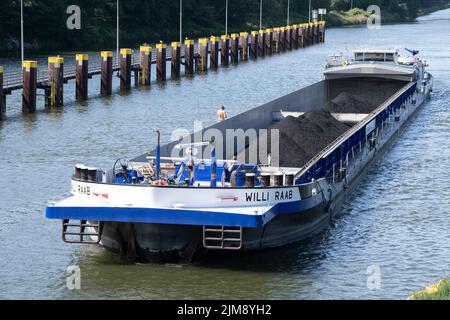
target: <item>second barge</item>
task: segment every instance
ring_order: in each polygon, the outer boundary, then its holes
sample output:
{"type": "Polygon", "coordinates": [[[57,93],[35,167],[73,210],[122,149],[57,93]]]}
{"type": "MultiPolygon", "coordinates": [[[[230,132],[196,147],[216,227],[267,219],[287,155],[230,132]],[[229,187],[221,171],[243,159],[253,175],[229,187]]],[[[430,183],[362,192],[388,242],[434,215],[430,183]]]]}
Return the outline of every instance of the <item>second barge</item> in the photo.
{"type": "Polygon", "coordinates": [[[338,212],[373,162],[385,152],[411,117],[423,104],[432,90],[433,78],[426,70],[426,63],[418,58],[416,51],[401,57],[398,50],[356,50],[349,61],[340,56],[333,56],[328,62],[321,81],[166,145],[158,145],[154,151],[131,160],[118,159],[111,169],[104,171],[77,164],[72,180],[72,195],[62,201],[50,204],[46,210],[47,219],[62,219],[62,236],[64,241],[72,243],[98,243],[107,248],[121,253],[129,259],[145,261],[169,261],[192,260],[199,254],[214,250],[256,250],[281,246],[304,239],[323,231],[338,212]]]}

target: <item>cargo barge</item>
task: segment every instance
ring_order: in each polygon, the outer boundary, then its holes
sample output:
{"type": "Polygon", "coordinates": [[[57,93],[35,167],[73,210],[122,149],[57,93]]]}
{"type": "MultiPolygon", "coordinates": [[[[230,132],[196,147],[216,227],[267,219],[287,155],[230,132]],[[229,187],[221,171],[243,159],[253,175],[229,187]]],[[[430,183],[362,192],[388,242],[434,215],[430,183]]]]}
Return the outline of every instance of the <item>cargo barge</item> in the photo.
{"type": "Polygon", "coordinates": [[[257,250],[282,246],[311,237],[327,228],[370,167],[389,147],[410,119],[424,103],[432,91],[433,81],[432,75],[426,71],[427,63],[418,58],[418,52],[410,50],[408,54],[401,56],[398,49],[380,50],[354,50],[352,59],[347,60],[341,55],[332,56],[328,61],[321,81],[165,145],[161,146],[159,140],[155,150],[130,160],[118,159],[111,169],[104,171],[77,164],[71,183],[72,187],[71,196],[46,207],[46,218],[62,220],[62,237],[65,242],[72,243],[98,244],[120,253],[129,260],[150,261],[190,261],[212,250],[257,250]]]}

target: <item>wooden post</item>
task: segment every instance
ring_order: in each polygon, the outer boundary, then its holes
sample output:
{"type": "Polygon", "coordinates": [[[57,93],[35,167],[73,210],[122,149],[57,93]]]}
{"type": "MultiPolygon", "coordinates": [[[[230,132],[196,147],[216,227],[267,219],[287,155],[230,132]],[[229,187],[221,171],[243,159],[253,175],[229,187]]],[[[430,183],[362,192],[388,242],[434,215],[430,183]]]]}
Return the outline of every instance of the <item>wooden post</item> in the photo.
{"type": "Polygon", "coordinates": [[[266,39],[266,35],[264,30],[259,30],[258,41],[258,56],[263,57],[265,56],[265,49],[266,43],[265,45],[266,39]]]}
{"type": "Polygon", "coordinates": [[[279,36],[280,46],[280,52],[285,52],[286,50],[286,29],[285,27],[281,27],[279,33],[280,31],[280,38],[279,36]]]}
{"type": "Polygon", "coordinates": [[[304,46],[304,39],[305,41],[304,35],[305,37],[305,31],[304,24],[300,24],[299,27],[299,46],[300,48],[304,48],[305,44],[304,46]]]}
{"type": "Polygon", "coordinates": [[[321,21],[321,42],[325,42],[325,29],[326,31],[325,25],[325,21],[321,21]]]}
{"type": "Polygon", "coordinates": [[[278,27],[273,29],[273,52],[275,53],[279,53],[280,51],[280,27],[279,29],[278,27]]]}
{"type": "Polygon", "coordinates": [[[172,49],[171,60],[171,78],[176,79],[180,78],[181,74],[181,46],[180,42],[172,42],[171,45],[172,49]]]}
{"type": "Polygon", "coordinates": [[[286,49],[288,50],[292,50],[292,41],[291,43],[292,37],[292,28],[291,26],[287,26],[286,29],[286,40],[285,38],[286,45],[286,49]]]}
{"type": "Polygon", "coordinates": [[[131,64],[132,50],[127,48],[125,48],[120,50],[120,90],[123,91],[127,91],[131,90],[131,64]]]}
{"type": "Polygon", "coordinates": [[[145,86],[149,86],[151,83],[151,76],[152,54],[152,47],[151,47],[147,45],[144,45],[140,46],[140,66],[139,85],[145,86]]]}
{"type": "Polygon", "coordinates": [[[156,45],[157,55],[156,59],[157,61],[157,81],[161,82],[165,82],[167,76],[166,72],[167,54],[166,44],[161,42],[156,45]]]}
{"type": "Polygon", "coordinates": [[[212,35],[210,39],[211,45],[210,64],[212,69],[217,69],[219,64],[219,38],[212,35]]]}
{"type": "Polygon", "coordinates": [[[227,66],[229,65],[230,45],[230,39],[228,35],[222,35],[221,38],[221,65],[223,66],[227,66]]]}
{"type": "Polygon", "coordinates": [[[312,45],[314,43],[313,40],[313,26],[312,28],[313,24],[311,23],[309,23],[308,26],[308,40],[307,44],[310,45],[312,45]]]}
{"type": "Polygon", "coordinates": [[[273,51],[273,29],[269,28],[267,29],[266,30],[266,34],[265,45],[266,55],[272,55],[273,51]]]}
{"type": "Polygon", "coordinates": [[[230,45],[231,49],[231,63],[236,64],[239,62],[239,34],[236,34],[234,33],[232,34],[231,35],[230,45]]]}
{"type": "Polygon", "coordinates": [[[240,35],[240,53],[241,61],[247,61],[248,59],[249,50],[248,41],[248,35],[250,35],[246,32],[241,32],[240,35]]]}
{"type": "Polygon", "coordinates": [[[113,56],[113,52],[111,51],[102,51],[101,54],[101,95],[105,96],[113,94],[112,93],[112,78],[113,70],[112,66],[113,56]]]}
{"type": "Polygon", "coordinates": [[[64,58],[57,56],[59,57],[48,57],[48,74],[49,78],[50,94],[47,100],[47,106],[54,107],[59,107],[63,105],[63,90],[64,78],[63,80],[64,72],[63,74],[64,68],[64,58]]]}
{"type": "Polygon", "coordinates": [[[22,111],[25,113],[34,113],[36,110],[36,101],[37,79],[37,61],[23,61],[22,65],[23,77],[23,83],[22,106],[22,111]]]}
{"type": "Polygon", "coordinates": [[[6,101],[5,97],[3,93],[3,76],[4,70],[2,66],[0,66],[0,121],[4,119],[4,116],[6,112],[6,101]]]}
{"type": "Polygon", "coordinates": [[[184,54],[185,56],[185,74],[188,75],[193,75],[194,73],[194,45],[195,47],[194,40],[185,39],[185,50],[184,54]]]}
{"type": "Polygon", "coordinates": [[[207,71],[208,67],[209,44],[209,39],[207,38],[203,38],[199,39],[199,56],[198,71],[203,72],[207,71]]]}
{"type": "Polygon", "coordinates": [[[88,70],[89,56],[86,54],[77,54],[76,57],[76,100],[87,100],[88,98],[88,70]]]}
{"type": "Polygon", "coordinates": [[[291,45],[293,49],[298,49],[299,47],[299,26],[297,25],[293,25],[292,34],[291,45]]]}
{"type": "Polygon", "coordinates": [[[257,59],[258,55],[258,35],[259,35],[258,31],[252,31],[251,34],[250,53],[250,58],[253,59],[257,59]]]}

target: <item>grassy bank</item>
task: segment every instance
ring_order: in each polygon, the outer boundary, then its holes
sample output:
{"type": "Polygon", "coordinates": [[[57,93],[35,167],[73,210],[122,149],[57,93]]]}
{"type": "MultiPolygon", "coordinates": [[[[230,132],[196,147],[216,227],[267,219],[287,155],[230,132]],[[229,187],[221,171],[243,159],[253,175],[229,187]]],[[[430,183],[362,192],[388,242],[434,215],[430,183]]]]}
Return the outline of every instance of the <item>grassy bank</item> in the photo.
{"type": "Polygon", "coordinates": [[[416,293],[409,297],[408,300],[450,300],[450,280],[448,277],[435,284],[429,286],[423,290],[416,293]]]}

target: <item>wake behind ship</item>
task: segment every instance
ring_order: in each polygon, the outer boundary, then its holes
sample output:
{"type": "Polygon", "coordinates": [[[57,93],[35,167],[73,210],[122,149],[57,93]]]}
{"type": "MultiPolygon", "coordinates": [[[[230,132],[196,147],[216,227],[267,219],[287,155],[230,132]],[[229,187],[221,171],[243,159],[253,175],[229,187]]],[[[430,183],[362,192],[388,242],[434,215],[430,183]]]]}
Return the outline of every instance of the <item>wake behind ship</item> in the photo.
{"type": "Polygon", "coordinates": [[[72,180],[72,196],[47,206],[46,218],[62,220],[62,237],[65,242],[97,244],[118,252],[132,260],[155,261],[188,261],[211,250],[257,250],[281,246],[310,237],[324,230],[339,211],[374,161],[385,152],[411,117],[422,105],[432,90],[433,78],[426,70],[427,64],[417,57],[418,52],[413,51],[402,57],[397,50],[356,50],[351,61],[340,56],[331,57],[322,76],[324,80],[163,146],[158,145],[154,151],[131,160],[118,159],[108,171],[77,165],[72,180]]]}

